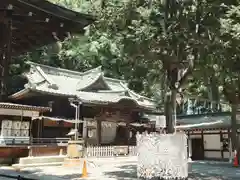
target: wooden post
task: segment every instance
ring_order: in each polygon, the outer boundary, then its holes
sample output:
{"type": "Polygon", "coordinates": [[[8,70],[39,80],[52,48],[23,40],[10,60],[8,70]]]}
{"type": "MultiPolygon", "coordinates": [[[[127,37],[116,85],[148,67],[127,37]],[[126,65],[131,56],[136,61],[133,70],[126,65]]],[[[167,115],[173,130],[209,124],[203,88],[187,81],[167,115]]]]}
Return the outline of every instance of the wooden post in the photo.
{"type": "Polygon", "coordinates": [[[101,134],[102,126],[102,121],[101,117],[96,119],[97,121],[97,145],[100,146],[101,144],[101,138],[102,132],[101,134]]]}
{"type": "Polygon", "coordinates": [[[230,129],[228,129],[228,135],[229,145],[228,149],[229,147],[229,162],[232,163],[232,157],[233,153],[232,155],[233,150],[232,147],[231,134],[230,129]]]}
{"type": "Polygon", "coordinates": [[[224,159],[224,155],[223,144],[223,134],[221,130],[220,131],[220,142],[222,142],[221,153],[221,158],[224,159]]]}
{"type": "Polygon", "coordinates": [[[202,129],[201,130],[201,134],[202,142],[202,146],[203,150],[202,148],[203,152],[203,159],[205,159],[205,153],[204,140],[204,133],[202,129]]]}
{"type": "Polygon", "coordinates": [[[1,54],[1,74],[1,100],[5,99],[7,96],[7,81],[9,77],[9,64],[11,60],[12,52],[12,20],[10,16],[5,23],[7,24],[5,25],[3,25],[3,40],[5,41],[4,45],[6,45],[6,46],[5,50],[3,47],[3,54],[1,54]]]}
{"type": "Polygon", "coordinates": [[[237,132],[237,122],[236,118],[237,110],[237,104],[232,104],[231,107],[231,139],[233,147],[233,150],[237,150],[238,149],[238,145],[237,132]]]}
{"type": "Polygon", "coordinates": [[[187,139],[187,143],[188,149],[187,147],[188,158],[190,158],[190,141],[189,143],[190,139],[190,134],[188,129],[187,131],[187,136],[188,134],[187,139]]]}
{"type": "Polygon", "coordinates": [[[128,153],[129,155],[129,151],[130,139],[130,125],[129,121],[127,121],[126,126],[126,131],[127,135],[126,133],[127,141],[128,153]]]}

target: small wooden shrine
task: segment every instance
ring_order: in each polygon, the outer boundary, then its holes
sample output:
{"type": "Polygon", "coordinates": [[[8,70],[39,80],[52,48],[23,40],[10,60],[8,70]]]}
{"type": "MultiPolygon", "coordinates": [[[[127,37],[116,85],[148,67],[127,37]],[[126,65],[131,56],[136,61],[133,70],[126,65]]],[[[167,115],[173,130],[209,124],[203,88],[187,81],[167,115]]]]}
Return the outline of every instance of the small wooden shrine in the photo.
{"type": "Polygon", "coordinates": [[[14,161],[12,160],[19,157],[28,156],[28,148],[33,142],[32,138],[33,134],[37,133],[37,129],[34,127],[32,127],[34,117],[37,117],[43,113],[52,109],[48,107],[31,106],[27,105],[16,104],[10,103],[4,103],[0,102],[0,163],[10,163],[14,161]]]}

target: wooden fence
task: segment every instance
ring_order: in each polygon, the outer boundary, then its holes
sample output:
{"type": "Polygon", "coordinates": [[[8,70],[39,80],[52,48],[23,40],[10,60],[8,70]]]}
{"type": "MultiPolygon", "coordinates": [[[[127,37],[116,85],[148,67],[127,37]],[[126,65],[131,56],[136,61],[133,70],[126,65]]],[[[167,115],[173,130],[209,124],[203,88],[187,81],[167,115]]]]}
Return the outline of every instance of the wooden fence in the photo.
{"type": "Polygon", "coordinates": [[[136,146],[103,146],[90,146],[86,148],[85,156],[90,157],[107,157],[118,156],[122,155],[125,156],[129,155],[132,156],[136,156],[137,154],[137,150],[136,146]]]}

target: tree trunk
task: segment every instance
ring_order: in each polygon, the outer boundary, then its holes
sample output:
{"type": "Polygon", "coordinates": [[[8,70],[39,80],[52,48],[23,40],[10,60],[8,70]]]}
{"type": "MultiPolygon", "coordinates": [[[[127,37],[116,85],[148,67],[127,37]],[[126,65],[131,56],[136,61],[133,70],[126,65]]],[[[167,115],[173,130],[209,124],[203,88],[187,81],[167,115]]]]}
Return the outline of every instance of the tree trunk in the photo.
{"type": "Polygon", "coordinates": [[[237,150],[239,148],[238,144],[237,129],[237,121],[236,117],[237,113],[237,109],[238,105],[236,104],[231,104],[231,138],[233,150],[237,150]]]}
{"type": "Polygon", "coordinates": [[[166,93],[165,102],[165,109],[166,125],[167,133],[173,133],[175,132],[176,120],[176,100],[177,90],[173,89],[175,90],[171,90],[170,92],[166,93]]]}
{"type": "Polygon", "coordinates": [[[218,109],[219,101],[219,92],[217,83],[217,79],[215,77],[211,77],[210,79],[209,90],[209,98],[211,101],[211,109],[213,112],[217,112],[219,108],[218,109]]]}

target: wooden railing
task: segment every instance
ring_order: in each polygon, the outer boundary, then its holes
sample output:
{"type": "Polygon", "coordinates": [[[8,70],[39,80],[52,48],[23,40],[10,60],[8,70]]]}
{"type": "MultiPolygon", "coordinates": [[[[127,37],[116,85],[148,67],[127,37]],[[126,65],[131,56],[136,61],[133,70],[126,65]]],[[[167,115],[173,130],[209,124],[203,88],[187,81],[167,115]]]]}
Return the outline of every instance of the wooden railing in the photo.
{"type": "Polygon", "coordinates": [[[0,137],[0,145],[4,146],[11,145],[51,145],[49,144],[54,145],[52,144],[59,145],[66,145],[70,139],[68,138],[39,138],[21,137],[0,137]]]}
{"type": "Polygon", "coordinates": [[[31,143],[32,144],[67,144],[70,139],[71,138],[32,138],[31,143]]]}
{"type": "MultiPolygon", "coordinates": [[[[55,145],[59,146],[63,145],[63,146],[67,145],[67,144],[70,139],[68,138],[37,138],[21,137],[0,137],[0,146],[13,146],[18,145],[23,146],[23,145],[27,146],[38,145],[55,145]]],[[[121,156],[125,156],[129,155],[132,156],[136,156],[137,154],[137,150],[136,146],[88,146],[85,152],[85,156],[90,157],[104,157],[121,156]]]]}
{"type": "Polygon", "coordinates": [[[4,146],[7,145],[23,145],[30,144],[30,138],[28,137],[0,137],[0,145],[4,146]]]}

